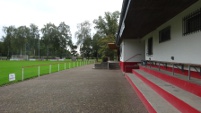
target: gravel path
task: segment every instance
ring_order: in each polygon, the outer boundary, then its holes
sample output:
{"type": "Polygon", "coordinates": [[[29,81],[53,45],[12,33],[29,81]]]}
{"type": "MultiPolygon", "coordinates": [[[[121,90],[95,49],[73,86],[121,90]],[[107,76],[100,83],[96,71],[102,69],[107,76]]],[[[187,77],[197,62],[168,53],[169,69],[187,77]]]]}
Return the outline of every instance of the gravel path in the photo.
{"type": "Polygon", "coordinates": [[[0,113],[62,113],[147,113],[145,108],[125,78],[122,74],[120,70],[110,70],[92,69],[93,65],[85,66],[63,71],[56,73],[39,77],[34,79],[27,80],[19,83],[13,84],[6,86],[0,87],[0,113]]]}

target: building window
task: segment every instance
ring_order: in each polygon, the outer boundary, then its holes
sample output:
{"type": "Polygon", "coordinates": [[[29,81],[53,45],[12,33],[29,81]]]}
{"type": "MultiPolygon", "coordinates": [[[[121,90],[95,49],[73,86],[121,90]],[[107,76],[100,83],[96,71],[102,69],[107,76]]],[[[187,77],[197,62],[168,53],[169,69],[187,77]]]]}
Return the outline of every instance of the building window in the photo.
{"type": "Polygon", "coordinates": [[[153,38],[152,37],[148,39],[148,55],[153,55],[153,38]]]}
{"type": "Polygon", "coordinates": [[[186,35],[191,33],[196,32],[201,30],[201,8],[195,11],[183,18],[183,35],[186,35]]]}
{"type": "Polygon", "coordinates": [[[171,39],[170,34],[171,34],[170,31],[170,27],[170,26],[163,29],[160,31],[159,32],[159,43],[167,41],[171,39]]]}

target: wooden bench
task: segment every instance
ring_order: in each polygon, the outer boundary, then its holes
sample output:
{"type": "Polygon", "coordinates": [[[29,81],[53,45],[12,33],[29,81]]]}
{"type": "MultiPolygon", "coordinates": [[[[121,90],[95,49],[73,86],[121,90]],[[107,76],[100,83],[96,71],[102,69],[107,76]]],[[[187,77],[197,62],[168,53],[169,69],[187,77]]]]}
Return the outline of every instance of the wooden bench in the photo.
{"type": "Polygon", "coordinates": [[[188,63],[174,62],[161,61],[153,60],[146,60],[146,64],[149,64],[150,68],[151,68],[152,65],[157,65],[158,63],[159,72],[160,70],[160,68],[161,64],[165,66],[167,70],[168,64],[171,65],[172,65],[172,70],[173,76],[175,72],[175,68],[178,68],[182,70],[183,72],[186,65],[187,68],[188,66],[188,79],[189,81],[191,76],[190,73],[191,75],[190,71],[191,73],[191,68],[193,68],[197,71],[195,72],[199,72],[201,76],[201,64],[196,64],[188,63]]]}

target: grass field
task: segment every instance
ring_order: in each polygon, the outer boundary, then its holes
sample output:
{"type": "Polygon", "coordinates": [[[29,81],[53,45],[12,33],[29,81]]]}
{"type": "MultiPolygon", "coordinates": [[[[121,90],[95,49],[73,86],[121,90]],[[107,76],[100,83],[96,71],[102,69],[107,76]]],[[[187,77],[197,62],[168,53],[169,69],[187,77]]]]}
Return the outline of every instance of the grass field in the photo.
{"type": "Polygon", "coordinates": [[[6,84],[20,81],[31,78],[47,74],[56,72],[67,69],[73,68],[79,66],[85,65],[90,62],[82,61],[73,62],[69,60],[65,61],[57,61],[59,62],[53,61],[0,61],[0,86],[6,84]],[[10,74],[14,72],[16,80],[11,82],[9,82],[9,74],[10,74]]]}

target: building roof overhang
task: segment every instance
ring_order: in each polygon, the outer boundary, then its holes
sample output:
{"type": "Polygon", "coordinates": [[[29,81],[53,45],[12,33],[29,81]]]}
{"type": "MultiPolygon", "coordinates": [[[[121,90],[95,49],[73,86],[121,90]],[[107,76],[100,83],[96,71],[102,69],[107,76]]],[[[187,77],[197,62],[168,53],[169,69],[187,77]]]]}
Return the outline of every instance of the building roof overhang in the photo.
{"type": "Polygon", "coordinates": [[[114,50],[118,49],[117,45],[114,43],[108,43],[108,47],[113,50],[114,50]]]}
{"type": "Polygon", "coordinates": [[[199,0],[124,0],[123,2],[120,19],[119,25],[119,29],[116,38],[116,44],[118,45],[121,43],[122,39],[136,39],[141,38],[155,29],[181,12],[188,7],[194,3],[198,1],[199,0]]]}

